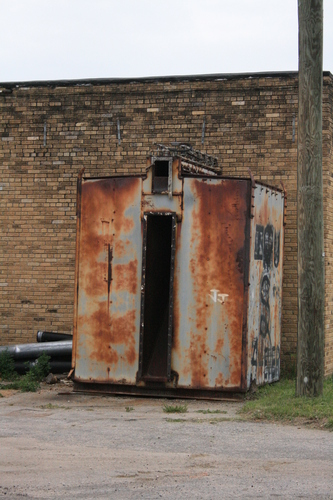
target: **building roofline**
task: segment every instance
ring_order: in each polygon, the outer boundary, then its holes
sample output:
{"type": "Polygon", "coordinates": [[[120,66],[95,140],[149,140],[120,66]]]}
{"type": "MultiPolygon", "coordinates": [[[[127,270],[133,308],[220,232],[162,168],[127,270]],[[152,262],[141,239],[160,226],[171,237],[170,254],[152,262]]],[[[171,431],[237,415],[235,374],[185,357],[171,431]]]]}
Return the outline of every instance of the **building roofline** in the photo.
{"type": "MultiPolygon", "coordinates": [[[[56,87],[79,86],[96,86],[112,84],[150,83],[169,82],[204,81],[233,80],[267,78],[294,78],[298,76],[298,71],[285,71],[283,72],[269,72],[247,73],[236,73],[191,75],[166,76],[127,78],[97,78],[87,79],[53,80],[31,81],[9,82],[0,82],[0,88],[6,88],[8,89],[24,87],[56,87]]],[[[333,78],[332,72],[324,71],[323,76],[333,78]]]]}

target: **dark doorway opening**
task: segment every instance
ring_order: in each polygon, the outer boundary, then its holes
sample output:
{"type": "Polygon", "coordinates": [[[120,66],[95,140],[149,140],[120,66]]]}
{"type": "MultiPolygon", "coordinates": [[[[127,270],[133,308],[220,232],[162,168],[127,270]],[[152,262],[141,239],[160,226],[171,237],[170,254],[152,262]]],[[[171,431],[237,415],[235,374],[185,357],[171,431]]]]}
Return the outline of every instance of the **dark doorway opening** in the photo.
{"type": "Polygon", "coordinates": [[[140,352],[140,365],[139,372],[142,379],[154,381],[165,381],[170,378],[171,364],[172,319],[173,299],[172,295],[173,289],[173,274],[175,231],[175,216],[171,214],[164,215],[156,214],[145,214],[143,265],[145,271],[143,284],[141,333],[140,352]]]}

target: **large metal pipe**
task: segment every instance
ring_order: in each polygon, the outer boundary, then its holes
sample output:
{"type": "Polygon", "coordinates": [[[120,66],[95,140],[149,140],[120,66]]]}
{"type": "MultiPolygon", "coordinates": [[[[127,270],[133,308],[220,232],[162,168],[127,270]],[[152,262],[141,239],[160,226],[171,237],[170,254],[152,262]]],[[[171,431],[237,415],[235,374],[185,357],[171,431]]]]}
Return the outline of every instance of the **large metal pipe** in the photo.
{"type": "Polygon", "coordinates": [[[44,351],[47,355],[59,357],[64,356],[71,356],[72,350],[72,340],[66,340],[68,341],[46,342],[40,343],[22,344],[7,346],[0,346],[0,353],[7,351],[11,354],[14,360],[29,359],[35,359],[39,357],[44,351]]]}
{"type": "MultiPolygon", "coordinates": [[[[70,371],[71,367],[71,361],[62,361],[52,360],[49,362],[50,366],[50,373],[56,374],[63,373],[67,373],[70,371]]],[[[15,371],[16,371],[20,374],[25,374],[29,369],[35,365],[35,361],[15,361],[15,371]]]]}
{"type": "Polygon", "coordinates": [[[51,342],[68,340],[72,340],[72,336],[71,334],[67,334],[55,332],[39,331],[37,333],[37,342],[51,342]]]}

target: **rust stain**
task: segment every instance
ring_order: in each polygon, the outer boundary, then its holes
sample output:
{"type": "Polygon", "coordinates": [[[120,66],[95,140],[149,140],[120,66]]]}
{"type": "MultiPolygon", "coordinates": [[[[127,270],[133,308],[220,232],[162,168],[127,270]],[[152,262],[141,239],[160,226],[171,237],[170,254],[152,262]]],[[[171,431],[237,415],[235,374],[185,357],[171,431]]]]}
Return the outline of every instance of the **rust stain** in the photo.
{"type": "MultiPolygon", "coordinates": [[[[134,227],[134,221],[128,218],[124,218],[122,222],[121,223],[122,228],[121,231],[123,231],[123,233],[129,233],[134,227]]],[[[115,230],[118,231],[120,230],[117,227],[117,226],[121,224],[116,223],[115,226],[115,230]]]]}
{"type": "Polygon", "coordinates": [[[105,308],[105,304],[100,304],[99,309],[89,316],[85,316],[81,318],[89,327],[90,332],[93,334],[92,343],[92,348],[90,356],[91,360],[101,361],[107,364],[114,365],[118,363],[118,355],[117,351],[113,349],[111,345],[113,342],[108,313],[105,308]]]}
{"type": "Polygon", "coordinates": [[[172,345],[172,349],[177,352],[179,352],[180,346],[179,336],[180,334],[180,319],[179,314],[180,302],[178,290],[179,290],[178,274],[176,273],[175,272],[174,283],[174,300],[173,323],[173,330],[172,345]]]}
{"type": "Polygon", "coordinates": [[[113,187],[113,196],[116,216],[114,227],[117,234],[125,234],[130,232],[134,228],[134,223],[132,219],[124,215],[127,209],[130,207],[137,195],[138,189],[138,183],[141,183],[141,179],[135,178],[119,178],[114,180],[115,185],[113,187]]]}
{"type": "Polygon", "coordinates": [[[113,270],[115,278],[114,287],[115,291],[125,290],[132,294],[136,294],[137,290],[137,275],[138,263],[137,259],[132,260],[126,264],[118,264],[114,266],[113,270]]]}
{"type": "Polygon", "coordinates": [[[223,387],[223,386],[225,382],[224,383],[224,378],[222,373],[218,373],[220,374],[216,377],[215,382],[215,386],[218,387],[223,387]]]}
{"type": "Polygon", "coordinates": [[[131,310],[117,317],[112,318],[112,338],[114,344],[125,344],[125,351],[124,355],[128,364],[132,366],[135,362],[137,358],[137,354],[135,348],[135,334],[136,330],[135,326],[136,312],[135,310],[131,310]]]}
{"type": "Polygon", "coordinates": [[[90,357],[91,359],[111,365],[116,365],[120,360],[118,352],[111,346],[121,345],[125,346],[124,356],[129,365],[133,365],[136,359],[135,342],[135,323],[136,313],[135,309],[119,316],[115,315],[110,320],[108,314],[105,310],[105,304],[100,304],[100,308],[89,317],[85,316],[84,321],[88,324],[90,332],[92,332],[90,344],[92,345],[90,357]]]}
{"type": "Polygon", "coordinates": [[[130,240],[123,241],[119,239],[118,238],[115,242],[114,247],[114,257],[117,258],[121,258],[125,256],[127,252],[131,245],[130,240]]]}
{"type": "Polygon", "coordinates": [[[222,337],[218,339],[217,339],[215,347],[215,352],[219,354],[222,353],[224,344],[224,338],[222,337]]]}
{"type": "Polygon", "coordinates": [[[206,339],[204,335],[196,335],[191,342],[190,349],[191,378],[191,384],[193,388],[205,387],[208,383],[207,377],[208,369],[208,361],[207,356],[204,356],[204,352],[206,345],[206,339]]]}
{"type": "MultiPolygon", "coordinates": [[[[125,215],[126,210],[130,207],[138,193],[138,183],[140,179],[135,178],[117,179],[104,179],[94,182],[87,182],[82,184],[82,202],[80,260],[85,265],[80,267],[80,287],[84,289],[86,295],[97,297],[105,292],[105,284],[103,278],[106,258],[104,244],[112,243],[116,235],[129,233],[134,228],[134,221],[125,215]],[[103,234],[102,225],[104,220],[108,228],[108,234],[103,234]]],[[[117,237],[116,251],[120,253],[125,252],[125,245],[117,237]]]]}

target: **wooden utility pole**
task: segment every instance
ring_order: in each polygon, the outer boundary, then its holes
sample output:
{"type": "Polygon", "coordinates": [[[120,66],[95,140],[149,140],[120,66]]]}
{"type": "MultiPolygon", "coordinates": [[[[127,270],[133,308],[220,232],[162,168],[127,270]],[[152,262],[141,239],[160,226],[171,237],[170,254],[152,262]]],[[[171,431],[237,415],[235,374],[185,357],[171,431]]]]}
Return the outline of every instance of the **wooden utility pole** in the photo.
{"type": "Polygon", "coordinates": [[[322,64],[323,42],[323,0],[298,0],[299,34],[299,101],[298,124],[298,184],[297,188],[298,204],[298,330],[296,394],[314,396],[322,394],[324,371],[324,301],[325,297],[324,266],[323,213],[322,150],[322,83],[323,77],[322,64]]]}

